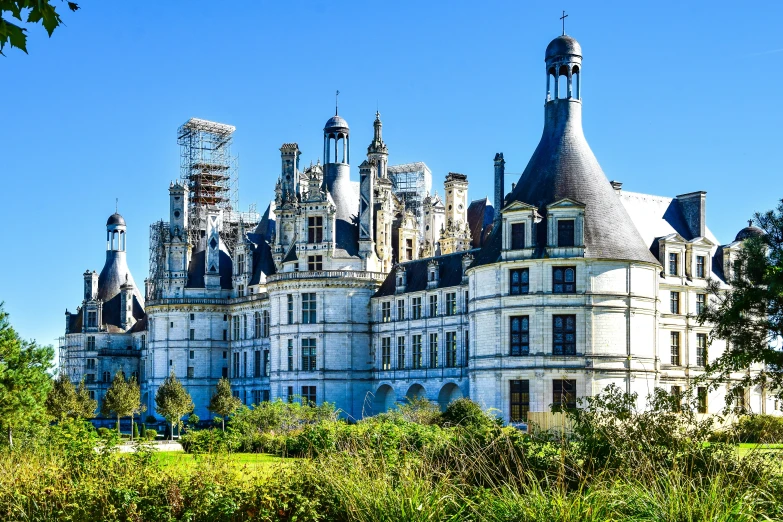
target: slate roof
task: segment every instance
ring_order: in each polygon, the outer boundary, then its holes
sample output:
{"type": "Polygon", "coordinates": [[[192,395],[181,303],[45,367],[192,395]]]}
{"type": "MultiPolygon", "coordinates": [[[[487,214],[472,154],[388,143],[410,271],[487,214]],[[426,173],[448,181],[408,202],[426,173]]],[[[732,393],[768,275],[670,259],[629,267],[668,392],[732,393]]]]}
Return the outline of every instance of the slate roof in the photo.
{"type": "Polygon", "coordinates": [[[764,230],[749,223],[749,226],[742,229],[738,233],[735,237],[735,241],[742,241],[751,237],[759,237],[765,235],[764,230]]]}
{"type": "Polygon", "coordinates": [[[134,295],[142,307],[144,306],[144,300],[127,266],[126,259],[126,252],[122,251],[107,250],[106,255],[106,260],[103,268],[99,276],[98,285],[97,298],[106,302],[120,293],[121,287],[126,282],[134,286],[134,295]]]}
{"type": "MultiPolygon", "coordinates": [[[[439,277],[437,288],[444,288],[462,285],[462,259],[464,255],[470,253],[474,255],[478,252],[478,248],[467,251],[463,251],[445,255],[405,262],[397,266],[405,267],[406,277],[406,293],[423,291],[427,289],[428,264],[433,260],[437,261],[439,265],[438,269],[439,277]]],[[[396,287],[396,267],[389,274],[373,297],[381,297],[395,295],[396,287]]]]}
{"type": "MultiPolygon", "coordinates": [[[[188,269],[188,280],[186,288],[205,288],[205,273],[206,251],[203,245],[200,245],[200,249],[192,255],[188,269]]],[[[218,269],[220,276],[220,284],[222,289],[232,289],[232,259],[225,250],[226,249],[221,239],[219,254],[219,264],[218,269]]]]}
{"type": "Polygon", "coordinates": [[[481,199],[472,201],[467,210],[467,219],[472,235],[471,245],[475,248],[481,247],[489,236],[491,232],[495,210],[487,197],[481,199]]]}

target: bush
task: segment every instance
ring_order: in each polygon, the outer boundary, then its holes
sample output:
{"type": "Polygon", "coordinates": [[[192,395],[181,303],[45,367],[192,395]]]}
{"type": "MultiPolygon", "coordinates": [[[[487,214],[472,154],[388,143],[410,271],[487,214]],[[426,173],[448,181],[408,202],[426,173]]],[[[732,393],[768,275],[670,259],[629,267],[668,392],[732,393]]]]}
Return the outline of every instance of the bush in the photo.
{"type": "Polygon", "coordinates": [[[145,439],[146,437],[146,424],[142,423],[139,427],[139,434],[140,438],[145,439]]]}
{"type": "Polygon", "coordinates": [[[156,430],[152,429],[146,429],[145,432],[145,438],[148,440],[154,440],[156,439],[158,435],[156,430]]]}
{"type": "Polygon", "coordinates": [[[739,442],[748,443],[783,443],[783,418],[762,414],[754,414],[741,417],[732,431],[736,434],[736,438],[739,442]]]}
{"type": "Polygon", "coordinates": [[[105,427],[101,427],[99,428],[98,428],[97,432],[100,438],[104,439],[108,438],[110,434],[112,431],[105,427]]]}
{"type": "Polygon", "coordinates": [[[460,426],[464,428],[485,428],[498,427],[503,424],[500,419],[490,413],[485,411],[476,403],[468,398],[460,398],[450,403],[441,415],[441,423],[445,426],[460,426]]]}
{"type": "Polygon", "coordinates": [[[239,444],[236,439],[230,433],[215,429],[206,429],[204,430],[191,431],[181,436],[179,441],[185,452],[194,454],[217,453],[235,451],[239,448],[239,444]]]}
{"type": "Polygon", "coordinates": [[[133,429],[132,431],[134,440],[139,438],[139,433],[138,424],[134,423],[133,424],[133,429]]]}

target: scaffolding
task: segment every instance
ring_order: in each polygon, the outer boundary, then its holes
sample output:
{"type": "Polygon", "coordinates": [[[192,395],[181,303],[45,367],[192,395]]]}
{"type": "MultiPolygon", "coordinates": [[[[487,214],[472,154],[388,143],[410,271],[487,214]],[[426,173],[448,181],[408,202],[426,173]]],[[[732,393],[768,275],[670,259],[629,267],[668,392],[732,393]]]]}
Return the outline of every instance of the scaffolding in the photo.
{"type": "Polygon", "coordinates": [[[162,283],[165,278],[166,264],[166,258],[165,245],[170,239],[170,232],[169,223],[161,220],[150,225],[149,278],[146,280],[145,299],[147,301],[161,298],[163,287],[162,283]]]}
{"type": "Polygon", "coordinates": [[[432,186],[432,175],[430,170],[425,163],[421,162],[403,164],[388,166],[387,171],[389,177],[392,183],[393,192],[400,202],[403,203],[405,208],[413,212],[420,227],[423,223],[421,212],[422,203],[424,199],[430,191],[432,186]]]}

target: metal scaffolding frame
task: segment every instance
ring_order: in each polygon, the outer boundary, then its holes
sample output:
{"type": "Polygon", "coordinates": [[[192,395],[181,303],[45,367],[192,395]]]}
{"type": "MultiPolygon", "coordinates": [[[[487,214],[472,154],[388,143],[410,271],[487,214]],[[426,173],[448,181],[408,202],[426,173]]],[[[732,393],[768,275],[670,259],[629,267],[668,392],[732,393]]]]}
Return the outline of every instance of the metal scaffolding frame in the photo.
{"type": "Polygon", "coordinates": [[[411,163],[388,166],[387,171],[389,177],[392,183],[393,192],[400,202],[404,204],[405,208],[412,211],[416,217],[417,221],[421,227],[422,221],[421,210],[422,202],[431,189],[432,183],[432,175],[430,170],[426,164],[422,162],[411,163]]]}
{"type": "Polygon", "coordinates": [[[150,224],[149,276],[146,281],[145,300],[154,300],[160,298],[163,289],[161,283],[164,278],[164,274],[166,269],[166,258],[165,245],[170,239],[170,232],[169,223],[161,220],[150,224]]]}

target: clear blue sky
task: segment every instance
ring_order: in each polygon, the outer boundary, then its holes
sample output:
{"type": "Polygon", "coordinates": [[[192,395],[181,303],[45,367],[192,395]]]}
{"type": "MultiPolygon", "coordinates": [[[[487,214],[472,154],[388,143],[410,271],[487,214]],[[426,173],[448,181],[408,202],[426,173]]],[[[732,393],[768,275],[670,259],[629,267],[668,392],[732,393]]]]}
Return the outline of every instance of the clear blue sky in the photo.
{"type": "Polygon", "coordinates": [[[80,0],[81,10],[73,14],[62,7],[65,24],[49,40],[40,26],[30,27],[29,56],[9,48],[0,60],[0,219],[6,232],[0,246],[0,296],[22,336],[53,344],[64,329],[63,312],[80,304],[83,271],[103,267],[105,220],[114,211],[115,197],[128,224],[129,265],[139,285],[148,273],[148,224],[167,215],[167,187],[179,174],[175,128],[193,116],[236,125],[235,150],[239,158],[241,207],[256,202],[261,210],[273,196],[282,142],[298,141],[305,164],[321,156],[323,123],[333,114],[334,90],[341,90],[340,114],[351,124],[353,178],[370,141],[376,105],[381,110],[391,163],[426,161],[439,187],[449,170],[469,174],[471,199],[491,195],[493,154],[504,151],[508,172],[521,174],[541,135],[545,91],[544,48],[560,31],[560,9],[569,12],[565,30],[580,41],[584,56],[584,124],[586,136],[608,178],[622,181],[626,190],[670,196],[697,190],[707,190],[708,224],[721,242],[729,242],[755,210],[771,209],[783,194],[781,122],[783,82],[783,2],[560,2],[267,2],[115,2],[80,0]]]}

